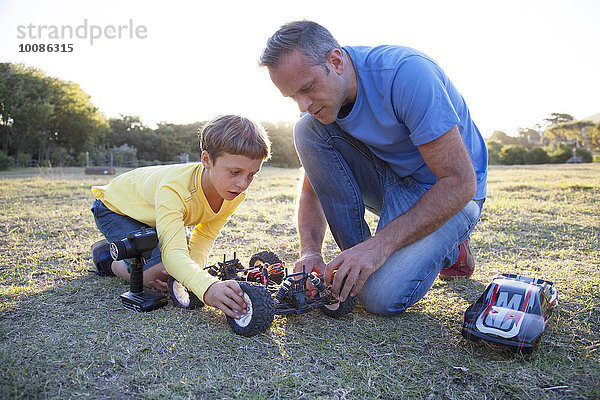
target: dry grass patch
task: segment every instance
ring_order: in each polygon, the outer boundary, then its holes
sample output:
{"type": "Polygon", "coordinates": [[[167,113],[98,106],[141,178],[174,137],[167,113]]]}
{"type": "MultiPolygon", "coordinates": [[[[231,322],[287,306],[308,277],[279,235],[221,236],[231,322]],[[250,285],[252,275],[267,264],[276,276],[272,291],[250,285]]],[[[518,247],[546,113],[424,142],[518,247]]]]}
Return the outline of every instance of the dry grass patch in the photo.
{"type": "MultiPolygon", "coordinates": [[[[74,169],[19,170],[0,175],[0,391],[0,398],[164,398],[227,399],[300,398],[308,399],[423,398],[591,399],[600,397],[600,295],[599,214],[600,164],[527,167],[495,167],[490,170],[489,192],[481,222],[471,239],[478,266],[472,279],[449,282],[437,281],[424,299],[398,318],[373,316],[360,307],[342,320],[333,320],[317,312],[296,316],[277,316],[269,333],[248,339],[231,333],[221,313],[208,307],[190,312],[170,306],[150,313],[135,313],[121,307],[119,297],[128,287],[117,279],[99,278],[87,271],[91,268],[89,246],[100,237],[89,211],[92,203],[90,185],[107,182],[111,177],[89,177],[74,169]],[[480,294],[495,274],[503,272],[521,273],[555,281],[559,291],[559,304],[538,349],[529,357],[520,357],[485,344],[467,342],[459,335],[463,312],[480,294]]],[[[299,251],[293,204],[300,171],[267,167],[261,172],[240,210],[226,226],[215,244],[211,262],[236,252],[244,264],[258,250],[272,249],[291,265],[299,251]]],[[[329,235],[324,250],[330,260],[338,251],[329,235]]],[[[374,227],[377,219],[369,215],[370,226],[374,227]]]]}

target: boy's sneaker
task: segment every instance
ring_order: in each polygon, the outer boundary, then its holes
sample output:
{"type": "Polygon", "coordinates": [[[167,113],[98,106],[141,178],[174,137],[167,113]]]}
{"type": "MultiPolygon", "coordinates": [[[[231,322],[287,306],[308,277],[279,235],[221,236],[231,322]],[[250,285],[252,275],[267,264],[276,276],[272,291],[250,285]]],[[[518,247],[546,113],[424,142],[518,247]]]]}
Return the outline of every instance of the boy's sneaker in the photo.
{"type": "Polygon", "coordinates": [[[113,261],[112,257],[110,254],[110,246],[107,240],[103,239],[93,244],[91,248],[92,252],[92,260],[96,268],[96,273],[100,276],[115,276],[111,269],[111,265],[113,261]]]}
{"type": "Polygon", "coordinates": [[[467,239],[459,245],[459,254],[457,262],[451,266],[447,268],[442,270],[439,275],[439,278],[443,280],[449,280],[461,277],[467,278],[471,276],[473,272],[475,267],[475,263],[467,239]]]}

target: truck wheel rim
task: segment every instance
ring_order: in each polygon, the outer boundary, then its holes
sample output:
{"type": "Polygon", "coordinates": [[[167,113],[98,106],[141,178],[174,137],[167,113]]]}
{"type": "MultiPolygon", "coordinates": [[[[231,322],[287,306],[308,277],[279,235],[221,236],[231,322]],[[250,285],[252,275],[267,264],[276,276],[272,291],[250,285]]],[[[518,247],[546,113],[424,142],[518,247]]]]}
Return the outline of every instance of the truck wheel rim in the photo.
{"type": "Polygon", "coordinates": [[[173,292],[176,298],[180,304],[187,307],[190,303],[190,298],[189,293],[186,287],[180,283],[176,281],[173,285],[173,292]]]}
{"type": "Polygon", "coordinates": [[[241,327],[245,327],[249,325],[252,319],[253,310],[252,306],[252,302],[248,295],[244,292],[244,299],[247,305],[246,310],[246,314],[244,315],[239,319],[234,319],[237,325],[241,327]]]}

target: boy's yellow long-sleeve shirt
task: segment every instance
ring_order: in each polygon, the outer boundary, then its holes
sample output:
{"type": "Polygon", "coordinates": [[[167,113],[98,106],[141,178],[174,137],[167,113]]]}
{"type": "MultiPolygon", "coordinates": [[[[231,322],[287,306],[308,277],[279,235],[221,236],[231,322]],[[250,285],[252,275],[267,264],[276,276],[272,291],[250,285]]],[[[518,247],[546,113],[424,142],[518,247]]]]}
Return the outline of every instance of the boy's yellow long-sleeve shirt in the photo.
{"type": "Polygon", "coordinates": [[[166,166],[156,166],[139,168],[116,177],[108,185],[91,187],[94,196],[102,201],[107,208],[116,213],[128,216],[149,226],[156,228],[164,266],[168,273],[202,299],[209,286],[219,280],[203,269],[215,239],[228,219],[245,197],[245,193],[241,194],[232,201],[224,201],[217,214],[212,210],[201,187],[201,179],[203,168],[201,162],[166,166]],[[196,225],[188,247],[186,238],[185,227],[196,225]]]}

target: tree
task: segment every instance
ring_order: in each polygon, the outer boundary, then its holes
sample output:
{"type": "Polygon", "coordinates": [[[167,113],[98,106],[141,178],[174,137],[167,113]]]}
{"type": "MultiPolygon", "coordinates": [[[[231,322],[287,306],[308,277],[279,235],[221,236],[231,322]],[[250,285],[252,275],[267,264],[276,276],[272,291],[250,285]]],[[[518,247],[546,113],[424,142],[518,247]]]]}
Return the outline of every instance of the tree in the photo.
{"type": "Polygon", "coordinates": [[[49,138],[54,144],[66,148],[73,156],[102,142],[109,129],[104,117],[92,103],[90,96],[81,89],[78,84],[71,82],[64,82],[51,77],[54,88],[54,110],[52,114],[50,127],[51,131],[49,138]]]}
{"type": "Polygon", "coordinates": [[[23,86],[18,89],[20,93],[22,103],[16,109],[14,127],[14,133],[12,141],[12,151],[17,159],[22,151],[37,153],[41,143],[45,143],[45,137],[47,136],[52,115],[55,109],[52,99],[54,95],[53,88],[49,79],[43,76],[42,72],[34,69],[28,68],[20,76],[23,86]]]}
{"type": "Polygon", "coordinates": [[[199,156],[199,147],[198,130],[201,123],[197,123],[185,125],[180,125],[165,123],[164,122],[159,124],[155,132],[157,136],[156,140],[163,140],[166,142],[166,146],[157,158],[164,161],[179,160],[179,155],[183,153],[190,154],[194,153],[199,156]]]}
{"type": "Polygon", "coordinates": [[[14,165],[14,158],[5,154],[3,151],[0,151],[0,170],[5,170],[14,165]]]}
{"type": "Polygon", "coordinates": [[[2,150],[6,153],[12,153],[17,157],[27,141],[32,138],[36,139],[37,133],[41,132],[48,123],[53,107],[49,100],[49,90],[48,83],[44,78],[42,72],[33,68],[26,68],[21,65],[15,65],[4,63],[0,65],[0,125],[2,125],[2,150]]]}
{"type": "Polygon", "coordinates": [[[502,143],[490,139],[490,140],[486,141],[486,143],[488,150],[488,164],[491,165],[496,165],[501,163],[500,155],[500,151],[501,151],[503,147],[502,143]]]}
{"type": "Polygon", "coordinates": [[[569,158],[573,156],[573,149],[563,143],[560,143],[557,150],[549,154],[551,159],[552,164],[553,163],[565,163],[569,158]]]}
{"type": "Polygon", "coordinates": [[[491,141],[495,141],[500,143],[503,145],[516,145],[520,144],[518,138],[507,135],[505,132],[501,131],[495,131],[490,138],[491,141]]]}
{"type": "Polygon", "coordinates": [[[13,71],[14,68],[12,64],[6,63],[0,63],[0,135],[2,148],[2,152],[6,155],[8,151],[9,142],[12,135],[13,130],[16,104],[22,103],[22,93],[17,90],[18,85],[17,78],[13,71]]]}
{"type": "Polygon", "coordinates": [[[527,150],[521,146],[516,145],[507,146],[502,148],[500,152],[500,159],[501,163],[505,165],[524,164],[525,157],[527,150]]]}
{"type": "Polygon", "coordinates": [[[564,124],[565,129],[567,129],[567,136],[572,139],[575,139],[582,143],[587,150],[591,153],[600,150],[600,146],[597,145],[600,140],[598,126],[591,121],[575,121],[564,124]]]}
{"type": "Polygon", "coordinates": [[[105,119],[92,104],[89,95],[82,91],[77,84],[46,76],[41,70],[26,67],[20,64],[0,63],[0,125],[2,148],[6,153],[18,156],[19,152],[38,153],[38,160],[49,159],[51,152],[56,157],[71,158],[101,141],[108,129],[105,119]]]}
{"type": "Polygon", "coordinates": [[[273,166],[290,167],[294,168],[301,166],[295,149],[293,135],[293,125],[288,122],[281,122],[275,123],[263,122],[262,124],[268,133],[271,143],[272,154],[270,162],[273,166]]]}
{"type": "Polygon", "coordinates": [[[122,166],[126,165],[131,166],[136,162],[137,149],[127,144],[123,144],[122,146],[113,148],[114,161],[117,166],[122,166]]]}
{"type": "Polygon", "coordinates": [[[108,121],[111,128],[106,145],[117,147],[127,144],[136,148],[138,159],[143,160],[174,161],[180,160],[180,154],[190,154],[188,159],[197,160],[201,159],[198,142],[198,130],[207,122],[197,122],[190,124],[182,125],[160,122],[155,130],[144,125],[139,116],[122,115],[118,118],[113,118],[108,121]]]}
{"type": "Polygon", "coordinates": [[[561,123],[553,126],[547,129],[544,133],[545,136],[553,138],[556,142],[558,138],[560,142],[574,141],[576,146],[580,143],[591,153],[600,150],[600,130],[598,125],[591,121],[571,121],[573,122],[561,123]]]}
{"type": "Polygon", "coordinates": [[[527,149],[531,149],[535,146],[541,145],[542,139],[540,133],[541,126],[537,125],[533,128],[519,128],[518,133],[519,131],[519,144],[527,148],[527,149]]]}
{"type": "Polygon", "coordinates": [[[554,147],[557,152],[560,144],[568,141],[567,135],[567,131],[562,124],[557,124],[551,126],[543,132],[543,137],[548,139],[554,143],[554,147]]]}
{"type": "Polygon", "coordinates": [[[110,131],[106,138],[105,146],[118,147],[126,143],[133,145],[133,142],[138,142],[140,133],[149,129],[142,122],[139,116],[120,114],[120,118],[112,118],[108,120],[110,131]]]}
{"type": "Polygon", "coordinates": [[[570,122],[575,120],[576,119],[572,116],[568,114],[560,113],[551,113],[550,116],[544,119],[546,126],[551,126],[570,122]]]}
{"type": "Polygon", "coordinates": [[[586,150],[581,148],[577,148],[576,151],[576,156],[580,158],[581,159],[583,163],[589,163],[593,162],[593,157],[592,153],[591,153],[586,150]]]}
{"type": "Polygon", "coordinates": [[[590,145],[594,152],[600,152],[600,123],[597,123],[594,127],[589,130],[588,135],[588,139],[590,143],[590,145]]]}
{"type": "Polygon", "coordinates": [[[523,157],[524,164],[545,164],[549,162],[550,158],[546,151],[540,147],[536,147],[526,153],[523,157]]]}

